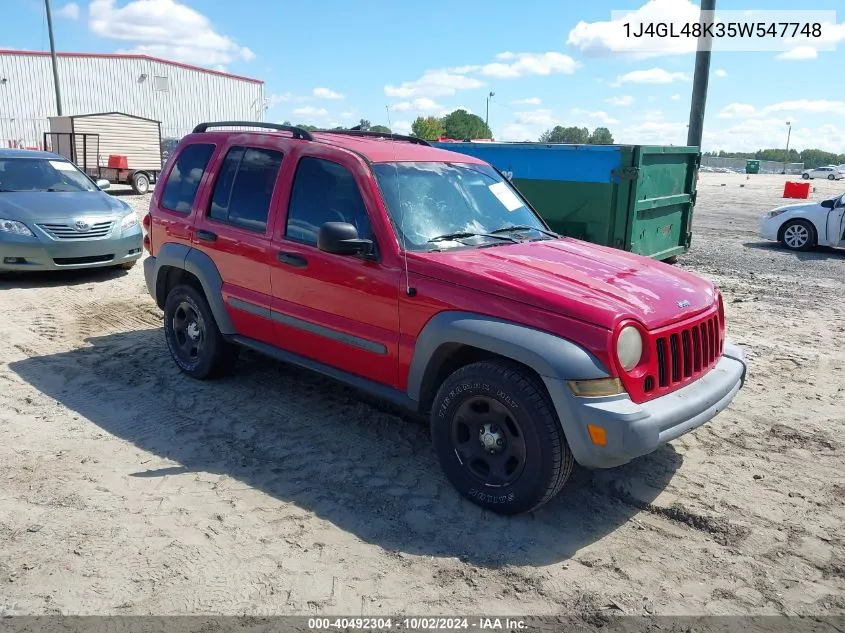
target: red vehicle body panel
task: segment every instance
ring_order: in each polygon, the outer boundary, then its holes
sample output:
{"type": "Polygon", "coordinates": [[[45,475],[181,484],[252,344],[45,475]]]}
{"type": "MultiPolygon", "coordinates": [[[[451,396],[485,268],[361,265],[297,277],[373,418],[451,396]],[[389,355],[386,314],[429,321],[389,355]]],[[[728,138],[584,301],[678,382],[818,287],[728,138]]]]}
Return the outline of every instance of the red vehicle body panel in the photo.
{"type": "MultiPolygon", "coordinates": [[[[410,143],[314,132],[315,141],[294,139],[284,134],[228,131],[184,137],[174,155],[191,142],[217,144],[188,217],[161,209],[159,187],[153,195],[149,250],[154,256],[163,243],[176,241],[202,250],[214,260],[224,281],[223,294],[277,313],[268,318],[226,304],[231,318],[239,333],[399,390],[405,389],[416,339],[430,318],[445,310],[466,311],[516,322],[561,336],[591,351],[612,375],[619,375],[633,401],[642,402],[676,389],[697,378],[709,364],[665,384],[657,384],[656,339],[710,318],[719,311],[717,346],[720,355],[725,328],[717,289],[701,277],[644,257],[568,238],[483,248],[434,252],[402,252],[368,162],[427,161],[487,164],[470,156],[410,143]],[[342,164],[353,173],[367,208],[380,255],[379,262],[332,254],[285,237],[288,203],[298,160],[307,154],[342,164]],[[266,234],[259,235],[205,218],[214,182],[209,173],[217,174],[228,148],[234,145],[272,148],[285,153],[273,195],[266,234]],[[644,336],[644,355],[639,367],[626,374],[615,361],[615,338],[624,323],[636,323],[644,336]],[[307,259],[307,267],[287,267],[276,258],[280,250],[307,259]],[[368,349],[320,334],[321,327],[368,343],[368,349]],[[196,239],[196,230],[214,230],[219,240],[211,244],[196,239]],[[415,297],[406,294],[406,284],[416,289],[415,297]]],[[[169,160],[160,182],[165,184],[175,160],[169,160]]]]}

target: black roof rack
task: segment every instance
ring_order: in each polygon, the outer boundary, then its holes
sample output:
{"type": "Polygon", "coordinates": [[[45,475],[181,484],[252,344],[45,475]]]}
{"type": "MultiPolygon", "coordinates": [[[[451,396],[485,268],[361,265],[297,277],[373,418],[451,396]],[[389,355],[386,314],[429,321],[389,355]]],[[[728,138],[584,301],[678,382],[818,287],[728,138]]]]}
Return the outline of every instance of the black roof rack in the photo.
{"type": "Polygon", "coordinates": [[[294,138],[297,138],[310,141],[314,140],[312,135],[306,130],[300,127],[271,123],[252,121],[221,121],[219,122],[208,122],[199,124],[193,129],[193,133],[200,133],[205,132],[211,127],[252,127],[291,132],[294,138]]]}
{"type": "Polygon", "coordinates": [[[314,130],[315,133],[337,134],[362,137],[371,138],[384,138],[394,140],[401,140],[416,144],[430,147],[429,143],[423,139],[416,137],[404,135],[361,130],[359,129],[347,129],[345,130],[314,130]]]}

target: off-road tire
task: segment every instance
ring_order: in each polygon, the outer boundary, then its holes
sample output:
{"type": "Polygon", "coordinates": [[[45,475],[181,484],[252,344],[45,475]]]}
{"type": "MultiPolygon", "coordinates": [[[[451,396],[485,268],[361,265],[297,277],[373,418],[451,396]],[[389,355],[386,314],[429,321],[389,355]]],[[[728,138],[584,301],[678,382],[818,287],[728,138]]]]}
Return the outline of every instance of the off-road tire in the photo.
{"type": "Polygon", "coordinates": [[[182,372],[198,380],[214,379],[230,374],[238,358],[239,347],[225,340],[219,330],[213,315],[203,294],[194,287],[186,285],[178,285],[171,290],[166,299],[164,309],[164,324],[165,338],[172,357],[182,372]],[[174,319],[188,311],[202,335],[202,345],[194,358],[184,352],[179,340],[185,336],[179,336],[178,329],[174,324],[174,319]]]}
{"type": "Polygon", "coordinates": [[[431,431],[434,448],[447,479],[462,495],[477,505],[502,515],[512,515],[535,510],[553,498],[561,489],[572,471],[574,459],[557,416],[544,386],[539,379],[517,363],[496,360],[472,363],[457,370],[444,381],[435,397],[430,415],[431,431]],[[524,462],[518,478],[505,486],[493,487],[485,484],[473,475],[467,460],[462,463],[453,439],[453,424],[459,424],[454,416],[464,406],[472,402],[476,398],[491,399],[503,405],[512,415],[524,439],[524,462]]]}

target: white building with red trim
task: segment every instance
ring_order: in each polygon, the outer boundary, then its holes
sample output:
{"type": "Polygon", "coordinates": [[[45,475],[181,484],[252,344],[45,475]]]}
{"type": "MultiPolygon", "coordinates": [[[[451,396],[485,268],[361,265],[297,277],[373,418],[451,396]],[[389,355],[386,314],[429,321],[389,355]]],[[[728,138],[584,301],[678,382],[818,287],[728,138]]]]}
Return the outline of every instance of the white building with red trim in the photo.
{"type": "MultiPolygon", "coordinates": [[[[63,116],[117,111],[160,121],[163,138],[178,138],[187,133],[199,122],[214,120],[239,120],[262,121],[264,116],[264,81],[140,54],[111,54],[57,53],[57,60],[63,116]]],[[[38,51],[0,50],[0,147],[17,146],[38,147],[49,127],[48,117],[57,115],[50,53],[38,51]]]]}

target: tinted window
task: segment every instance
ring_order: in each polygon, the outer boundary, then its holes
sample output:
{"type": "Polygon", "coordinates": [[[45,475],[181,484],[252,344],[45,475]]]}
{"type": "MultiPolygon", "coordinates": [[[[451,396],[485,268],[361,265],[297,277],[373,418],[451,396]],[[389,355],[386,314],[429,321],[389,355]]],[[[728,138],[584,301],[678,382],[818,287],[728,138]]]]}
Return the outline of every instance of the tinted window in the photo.
{"type": "Polygon", "coordinates": [[[360,239],[373,239],[371,227],[364,203],[353,175],[348,169],[338,164],[317,158],[307,157],[300,160],[296,173],[289,206],[286,235],[293,239],[316,245],[319,229],[325,222],[346,222],[356,226],[360,239]]]}
{"type": "Polygon", "coordinates": [[[176,158],[174,166],[167,179],[161,199],[161,206],[167,209],[187,214],[190,213],[197,191],[200,182],[208,162],[214,150],[214,145],[206,144],[194,144],[184,148],[176,158]]]}
{"type": "Polygon", "coordinates": [[[280,152],[269,150],[252,148],[234,147],[227,154],[217,180],[209,209],[209,216],[217,220],[231,223],[256,231],[265,232],[272,195],[283,156],[280,152]]]}

